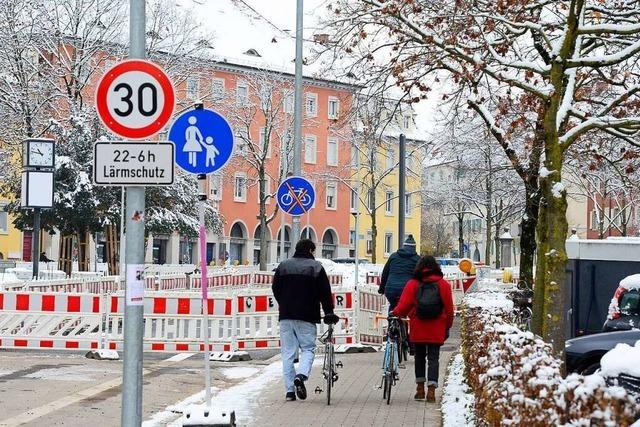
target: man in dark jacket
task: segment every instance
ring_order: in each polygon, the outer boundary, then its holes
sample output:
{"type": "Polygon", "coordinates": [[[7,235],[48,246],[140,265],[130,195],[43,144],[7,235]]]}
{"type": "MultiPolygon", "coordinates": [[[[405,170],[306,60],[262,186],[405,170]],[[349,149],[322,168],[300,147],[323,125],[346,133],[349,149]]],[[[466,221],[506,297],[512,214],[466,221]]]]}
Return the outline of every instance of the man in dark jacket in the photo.
{"type": "Polygon", "coordinates": [[[315,354],[317,329],[315,325],[321,322],[320,304],[325,315],[325,323],[337,323],[338,318],[333,312],[334,307],[330,283],[322,264],[314,259],[315,245],[310,239],[302,239],[296,244],[295,253],[291,259],[281,262],[275,272],[272,288],[275,298],[279,305],[279,315],[281,350],[287,402],[296,400],[296,395],[302,400],[306,399],[307,394],[304,382],[309,378],[315,354]],[[294,362],[299,349],[300,361],[297,375],[294,362]]]}
{"type": "Polygon", "coordinates": [[[385,295],[390,305],[390,310],[394,309],[398,302],[406,284],[413,276],[414,270],[420,258],[416,251],[416,243],[412,234],[409,234],[404,243],[404,246],[390,256],[383,269],[378,293],[385,295]]]}

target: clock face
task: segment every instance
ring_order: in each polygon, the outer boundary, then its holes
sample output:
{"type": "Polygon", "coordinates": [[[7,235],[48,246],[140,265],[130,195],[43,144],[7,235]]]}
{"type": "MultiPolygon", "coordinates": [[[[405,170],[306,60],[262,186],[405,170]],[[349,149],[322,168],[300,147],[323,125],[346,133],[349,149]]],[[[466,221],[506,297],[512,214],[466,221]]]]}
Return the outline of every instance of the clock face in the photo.
{"type": "Polygon", "coordinates": [[[52,167],[54,166],[54,145],[52,141],[31,141],[29,144],[29,158],[31,166],[52,167]]]}

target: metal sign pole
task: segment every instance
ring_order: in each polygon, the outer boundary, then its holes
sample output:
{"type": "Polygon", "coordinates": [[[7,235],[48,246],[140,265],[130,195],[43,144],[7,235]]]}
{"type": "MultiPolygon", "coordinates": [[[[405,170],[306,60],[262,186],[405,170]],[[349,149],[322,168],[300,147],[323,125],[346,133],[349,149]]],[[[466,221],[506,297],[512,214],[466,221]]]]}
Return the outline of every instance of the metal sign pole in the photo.
{"type": "Polygon", "coordinates": [[[208,306],[208,293],[207,270],[206,247],[205,205],[207,198],[205,188],[206,174],[200,174],[197,176],[200,193],[199,196],[199,229],[200,251],[201,278],[202,300],[202,307],[203,325],[201,329],[203,331],[204,343],[205,379],[205,403],[207,408],[211,408],[211,386],[210,363],[210,355],[209,340],[210,334],[209,329],[208,306]]]}
{"type": "MultiPolygon", "coordinates": [[[[301,175],[302,135],[303,81],[302,70],[303,52],[303,0],[297,0],[296,25],[296,44],[295,67],[294,102],[294,143],[293,166],[293,173],[296,177],[301,175]]],[[[291,243],[293,249],[296,244],[301,237],[300,223],[301,219],[299,215],[292,218],[292,228],[291,243]]]]}
{"type": "MultiPolygon", "coordinates": [[[[126,260],[127,268],[125,292],[126,296],[124,323],[124,350],[123,383],[121,425],[125,427],[139,427],[142,422],[142,388],[143,348],[143,304],[132,305],[132,294],[140,292],[140,285],[144,286],[140,272],[144,264],[144,233],[145,187],[132,187],[127,188],[126,197],[126,219],[127,223],[126,244],[126,260]]],[[[145,0],[130,0],[130,59],[145,59],[146,54],[145,43],[145,0]]]]}
{"type": "Polygon", "coordinates": [[[32,243],[32,276],[39,280],[39,266],[40,244],[40,231],[41,223],[40,208],[34,208],[33,234],[32,235],[33,242],[32,243]]]}
{"type": "Polygon", "coordinates": [[[405,236],[406,196],[405,180],[406,172],[406,144],[405,135],[401,133],[399,140],[399,204],[398,227],[398,248],[403,247],[405,236]]]}
{"type": "Polygon", "coordinates": [[[120,226],[119,235],[120,233],[119,246],[119,268],[120,284],[125,280],[125,238],[124,232],[125,224],[125,188],[124,185],[121,189],[121,205],[120,226]]]}

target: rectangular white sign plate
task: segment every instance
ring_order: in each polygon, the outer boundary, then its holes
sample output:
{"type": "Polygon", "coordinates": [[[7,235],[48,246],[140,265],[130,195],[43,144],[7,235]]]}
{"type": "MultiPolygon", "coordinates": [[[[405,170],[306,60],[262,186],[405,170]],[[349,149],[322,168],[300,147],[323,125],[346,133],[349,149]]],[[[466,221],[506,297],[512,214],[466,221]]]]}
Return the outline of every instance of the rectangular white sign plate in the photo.
{"type": "Polygon", "coordinates": [[[98,185],[153,186],[172,185],[174,181],[174,144],[170,142],[148,142],[129,141],[125,142],[97,142],[94,146],[94,183],[98,185]]]}

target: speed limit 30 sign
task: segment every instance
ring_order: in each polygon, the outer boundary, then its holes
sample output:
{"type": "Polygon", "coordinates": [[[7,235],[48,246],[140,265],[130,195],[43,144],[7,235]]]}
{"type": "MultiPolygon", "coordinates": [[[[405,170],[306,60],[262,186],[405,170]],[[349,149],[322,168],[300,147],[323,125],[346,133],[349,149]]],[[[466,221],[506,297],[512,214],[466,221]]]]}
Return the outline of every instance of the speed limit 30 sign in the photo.
{"type": "Polygon", "coordinates": [[[173,113],[175,102],[175,94],[171,80],[163,70],[152,62],[140,60],[127,60],[117,64],[105,72],[98,84],[96,92],[96,104],[98,115],[105,126],[112,132],[124,138],[131,139],[142,139],[150,137],[161,131],[169,121],[173,113]]]}

